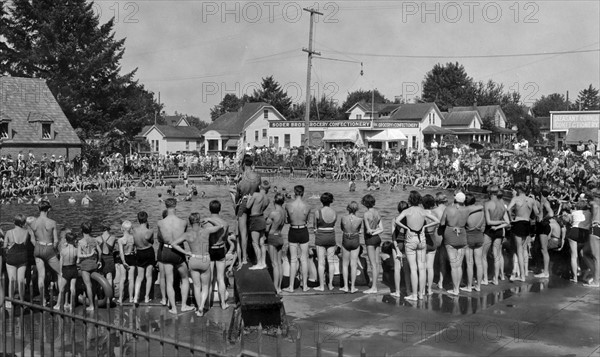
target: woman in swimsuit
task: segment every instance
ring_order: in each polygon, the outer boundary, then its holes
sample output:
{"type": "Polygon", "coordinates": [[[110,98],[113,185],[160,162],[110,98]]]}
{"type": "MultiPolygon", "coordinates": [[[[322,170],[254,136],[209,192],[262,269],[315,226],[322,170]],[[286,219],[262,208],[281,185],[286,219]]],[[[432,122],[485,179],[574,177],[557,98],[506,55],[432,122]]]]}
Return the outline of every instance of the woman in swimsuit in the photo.
{"type": "MultiPolygon", "coordinates": [[[[410,270],[408,266],[402,263],[405,256],[405,246],[406,230],[396,224],[396,219],[398,216],[392,221],[392,238],[394,245],[394,259],[398,260],[399,266],[394,271],[394,284],[395,290],[391,295],[399,298],[401,296],[400,292],[401,278],[401,271],[404,270],[404,281],[406,282],[410,280],[410,270]]],[[[397,207],[398,213],[400,214],[410,206],[407,201],[400,201],[397,207]]],[[[406,284],[407,294],[410,295],[410,284],[406,284]]],[[[406,218],[402,218],[402,222],[406,225],[406,218]]]]}
{"type": "MultiPolygon", "coordinates": [[[[568,240],[570,251],[570,258],[572,274],[571,282],[577,283],[578,279],[578,255],[581,252],[582,257],[584,257],[581,247],[589,243],[590,235],[590,231],[592,220],[592,214],[588,202],[581,197],[575,205],[575,210],[573,210],[569,216],[571,227],[567,231],[566,236],[568,240]]],[[[589,266],[594,266],[589,261],[586,261],[589,266]]]]}
{"type": "Polygon", "coordinates": [[[333,200],[333,194],[326,192],[321,195],[320,200],[323,205],[323,209],[315,211],[315,218],[314,223],[315,227],[315,243],[317,247],[318,271],[320,285],[314,289],[318,291],[324,291],[325,285],[325,260],[327,260],[329,270],[328,289],[333,291],[333,273],[335,268],[334,257],[336,248],[335,229],[335,224],[337,217],[336,211],[329,207],[333,200]]]}
{"type": "Polygon", "coordinates": [[[438,218],[430,213],[428,213],[421,207],[422,201],[422,197],[418,191],[410,191],[408,201],[410,207],[402,212],[396,219],[395,223],[400,227],[406,229],[406,234],[405,249],[411,272],[411,286],[412,294],[404,298],[407,300],[411,300],[415,301],[423,298],[425,290],[426,274],[426,241],[424,231],[428,228],[439,224],[438,218]],[[405,216],[406,218],[406,224],[402,223],[405,216]],[[430,220],[430,223],[426,224],[426,219],[430,220]]]}
{"type": "MultiPolygon", "coordinates": [[[[26,217],[22,214],[17,214],[14,219],[15,228],[6,232],[3,247],[6,257],[6,266],[9,279],[9,288],[8,295],[12,300],[16,283],[18,290],[20,299],[25,300],[25,275],[28,263],[27,246],[27,240],[33,241],[33,235],[31,231],[26,228],[26,217]]],[[[7,301],[7,307],[11,307],[11,303],[7,301]]]]}
{"type": "Polygon", "coordinates": [[[364,229],[365,244],[367,247],[367,252],[372,268],[373,279],[371,288],[364,291],[364,293],[370,294],[371,293],[377,293],[377,287],[376,283],[378,276],[380,249],[381,240],[379,234],[383,233],[383,225],[378,211],[373,208],[376,202],[375,198],[372,195],[368,194],[363,197],[361,203],[368,209],[363,217],[364,229]]]}
{"type": "Polygon", "coordinates": [[[115,257],[114,257],[116,238],[110,233],[111,229],[110,224],[104,224],[102,230],[103,228],[102,234],[96,238],[96,240],[100,248],[101,253],[102,269],[102,273],[106,278],[108,282],[111,287],[113,286],[113,278],[115,275],[116,270],[115,265],[115,257]]]}
{"type": "MultiPolygon", "coordinates": [[[[434,268],[435,257],[442,241],[443,237],[439,235],[435,226],[431,226],[425,229],[426,253],[426,277],[427,295],[432,295],[433,293],[432,288],[435,273],[434,268]]],[[[423,197],[423,207],[426,213],[434,215],[437,219],[441,218],[441,212],[439,217],[434,210],[436,207],[436,199],[431,195],[428,194],[423,197]]],[[[427,217],[425,222],[429,224],[433,222],[427,217]]]]}
{"type": "Polygon", "coordinates": [[[355,215],[359,208],[357,201],[352,201],[346,208],[349,214],[341,218],[340,227],[342,231],[342,246],[343,250],[342,261],[342,275],[344,280],[343,287],[339,289],[346,292],[356,293],[357,289],[355,287],[355,282],[357,269],[357,265],[359,253],[359,234],[362,224],[362,220],[355,215]],[[348,264],[350,264],[350,284],[351,282],[350,290],[348,290],[348,264]]]}
{"type": "Polygon", "coordinates": [[[57,303],[54,307],[55,310],[60,310],[63,306],[63,300],[67,301],[66,302],[63,309],[70,311],[72,307],[69,302],[75,295],[75,290],[76,280],[78,276],[77,262],[78,258],[77,240],[77,236],[70,231],[65,234],[65,238],[59,247],[61,274],[59,278],[59,293],[57,303]],[[65,289],[68,284],[71,298],[66,300],[65,296],[66,292],[65,289]]]}
{"type": "Polygon", "coordinates": [[[132,233],[132,222],[127,220],[122,223],[121,229],[123,233],[123,236],[117,240],[119,247],[120,257],[122,264],[119,265],[120,272],[119,289],[119,295],[118,304],[121,305],[123,301],[124,293],[124,286],[126,278],[129,282],[129,285],[128,283],[130,303],[134,303],[134,295],[136,262],[134,248],[134,239],[132,233]]]}

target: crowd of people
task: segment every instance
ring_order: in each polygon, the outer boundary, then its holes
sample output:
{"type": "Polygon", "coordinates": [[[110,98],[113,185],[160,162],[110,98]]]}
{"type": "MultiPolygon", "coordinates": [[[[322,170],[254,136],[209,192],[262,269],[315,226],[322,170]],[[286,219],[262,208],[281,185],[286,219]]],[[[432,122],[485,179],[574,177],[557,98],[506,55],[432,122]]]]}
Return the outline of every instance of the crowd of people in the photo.
{"type": "MultiPolygon", "coordinates": [[[[15,228],[2,234],[2,254],[10,282],[8,296],[13,298],[15,290],[23,297],[27,268],[36,263],[39,291],[47,290],[46,270],[56,277],[59,292],[56,309],[67,308],[65,294],[73,291],[75,278],[82,276],[88,298],[92,296],[91,273],[99,270],[116,290],[116,303],[139,303],[152,301],[153,269],[158,266],[161,302],[176,314],[175,287],[178,280],[181,297],[189,297],[191,276],[196,308],[182,298],[181,311],[195,311],[201,317],[212,300],[219,300],[223,309],[227,309],[226,277],[232,269],[252,265],[249,269],[270,269],[276,292],[293,292],[295,288],[323,290],[334,288],[335,280],[345,292],[356,293],[356,277],[360,276],[371,285],[364,293],[376,293],[380,269],[394,296],[399,296],[403,270],[407,300],[420,300],[445,283],[452,286],[446,293],[457,295],[462,291],[480,291],[482,285],[495,284],[504,279],[504,256],[510,257],[512,268],[509,280],[526,281],[532,249],[541,255],[536,278],[549,278],[550,251],[568,247],[572,281],[584,280],[586,285],[598,287],[598,261],[600,217],[597,169],[599,164],[597,156],[572,153],[568,148],[543,156],[529,150],[518,152],[497,151],[483,158],[473,150],[458,150],[450,156],[441,156],[434,147],[432,151],[413,152],[404,167],[380,167],[374,164],[368,149],[356,158],[345,150],[322,152],[316,156],[317,170],[307,170],[307,176],[321,179],[319,166],[339,167],[329,178],[348,182],[351,192],[356,188],[355,180],[365,180],[369,190],[378,190],[386,183],[392,191],[398,186],[439,188],[441,192],[433,196],[411,191],[407,200],[398,204],[398,216],[392,219],[392,240],[382,240],[385,218],[378,213],[374,196],[367,194],[359,201],[368,211],[358,218],[359,203],[355,200],[347,203],[348,214],[338,219],[332,194],[325,192],[318,197],[324,207],[313,211],[303,199],[304,186],[295,186],[292,198],[279,191],[269,198],[270,184],[254,170],[254,156],[245,154],[241,169],[230,192],[235,208],[237,227],[230,227],[221,216],[221,202],[214,200],[209,203],[210,216],[204,218],[195,212],[185,219],[176,216],[177,198],[164,199],[165,209],[156,229],[150,229],[147,212],[138,212],[136,225],[129,220],[123,221],[118,238],[107,223],[99,237],[93,237],[90,222],[81,223],[81,237],[68,230],[58,232],[54,221],[47,216],[52,207],[41,195],[48,192],[29,187],[23,194],[33,194],[40,213],[38,218],[14,216],[15,228]],[[478,204],[471,187],[483,188],[490,199],[478,204]],[[441,189],[454,189],[454,198],[450,203],[441,189]],[[342,234],[340,246],[335,235],[338,220],[342,234]],[[491,250],[494,267],[488,270],[488,254],[491,250]],[[465,286],[461,286],[463,271],[467,277],[465,286]],[[273,209],[266,217],[265,212],[273,201],[273,209]],[[513,196],[508,206],[502,199],[513,196]],[[364,249],[369,263],[361,256],[364,249]],[[313,235],[314,247],[308,246],[313,235]],[[283,228],[287,223],[287,240],[283,228]]],[[[30,154],[28,160],[18,156],[16,166],[4,158],[1,167],[8,168],[10,180],[3,174],[2,194],[5,199],[14,196],[14,179],[27,180],[27,170],[38,170],[40,182],[58,182],[69,177],[74,183],[72,190],[121,188],[139,183],[120,164],[144,162],[143,158],[114,156],[106,162],[110,171],[90,176],[86,164],[63,171],[57,161],[43,157],[38,165],[30,154]],[[106,174],[113,179],[102,181],[106,174]]],[[[188,162],[175,158],[176,166],[187,184],[188,162]]]]}

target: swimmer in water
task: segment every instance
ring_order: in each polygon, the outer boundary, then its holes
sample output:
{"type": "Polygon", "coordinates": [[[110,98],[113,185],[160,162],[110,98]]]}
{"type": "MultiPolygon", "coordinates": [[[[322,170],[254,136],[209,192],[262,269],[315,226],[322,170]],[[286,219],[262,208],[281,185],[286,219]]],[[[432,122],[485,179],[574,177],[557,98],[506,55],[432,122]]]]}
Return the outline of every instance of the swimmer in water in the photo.
{"type": "Polygon", "coordinates": [[[162,193],[158,193],[158,202],[162,202],[161,203],[165,201],[162,199],[162,193]]]}
{"type": "Polygon", "coordinates": [[[128,200],[123,192],[121,192],[117,198],[115,200],[116,203],[124,203],[128,201],[128,200]]]}
{"type": "Polygon", "coordinates": [[[90,196],[86,193],[84,197],[83,197],[81,201],[81,205],[85,205],[85,206],[89,205],[91,201],[94,201],[89,197],[90,196]]]}
{"type": "Polygon", "coordinates": [[[206,195],[205,191],[202,191],[201,196],[201,198],[204,198],[206,195]]]}
{"type": "Polygon", "coordinates": [[[70,198],[69,196],[68,202],[71,204],[75,204],[76,202],[75,198],[72,196],[70,198]]]}

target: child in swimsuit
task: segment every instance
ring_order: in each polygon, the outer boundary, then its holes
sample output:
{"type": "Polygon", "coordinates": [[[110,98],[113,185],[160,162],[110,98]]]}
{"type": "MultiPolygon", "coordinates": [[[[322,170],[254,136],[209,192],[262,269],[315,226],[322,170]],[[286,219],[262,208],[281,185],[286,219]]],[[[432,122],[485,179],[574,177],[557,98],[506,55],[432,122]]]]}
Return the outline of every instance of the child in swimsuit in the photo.
{"type": "MultiPolygon", "coordinates": [[[[25,228],[26,218],[23,214],[17,214],[14,219],[15,228],[7,232],[3,244],[3,249],[5,250],[6,262],[6,266],[9,279],[9,290],[8,294],[9,298],[13,298],[14,291],[18,286],[19,296],[21,300],[25,299],[24,292],[26,283],[25,276],[28,264],[27,241],[32,239],[29,230],[25,228]]],[[[10,308],[12,303],[8,302],[5,305],[10,308]]]]}
{"type": "Polygon", "coordinates": [[[55,310],[60,310],[63,306],[63,300],[65,300],[66,291],[64,290],[68,284],[71,298],[65,303],[64,308],[69,311],[71,310],[71,305],[67,302],[75,296],[75,290],[76,280],[78,276],[77,262],[78,258],[77,237],[73,232],[67,232],[65,235],[65,239],[59,247],[61,271],[61,275],[59,279],[59,293],[57,303],[54,307],[55,310]]]}
{"type": "Polygon", "coordinates": [[[372,195],[368,194],[362,198],[362,203],[368,210],[365,214],[363,219],[364,225],[364,237],[368,255],[372,267],[373,279],[372,287],[364,292],[368,294],[377,292],[376,282],[378,274],[380,249],[381,240],[379,234],[383,232],[383,227],[379,213],[374,208],[376,201],[372,195]]]}

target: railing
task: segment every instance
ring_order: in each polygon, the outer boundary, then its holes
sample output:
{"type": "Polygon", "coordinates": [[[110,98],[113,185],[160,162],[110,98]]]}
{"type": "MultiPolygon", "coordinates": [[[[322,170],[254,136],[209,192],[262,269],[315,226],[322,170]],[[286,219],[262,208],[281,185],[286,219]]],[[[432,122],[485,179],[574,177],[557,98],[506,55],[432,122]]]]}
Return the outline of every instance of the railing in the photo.
{"type": "MultiPolygon", "coordinates": [[[[293,356],[300,357],[313,355],[318,356],[336,354],[340,357],[345,355],[343,343],[340,339],[335,347],[324,351],[323,344],[328,336],[318,331],[314,341],[308,337],[303,338],[301,330],[297,329],[283,334],[281,328],[265,330],[261,327],[244,329],[243,326],[232,335],[230,326],[222,326],[216,334],[203,329],[204,324],[208,326],[209,320],[199,320],[190,328],[188,341],[180,340],[179,318],[175,316],[173,337],[165,335],[166,327],[165,319],[162,313],[156,327],[160,332],[153,332],[151,324],[144,330],[140,321],[141,313],[136,306],[99,309],[95,300],[95,311],[88,312],[81,308],[73,309],[81,313],[57,310],[34,303],[34,284],[29,285],[28,300],[7,298],[4,288],[4,279],[0,279],[0,356],[84,356],[106,357],[113,356],[241,356],[247,357],[270,356],[293,356]],[[4,302],[10,302],[13,307],[7,308],[4,302]],[[221,346],[210,348],[212,344],[221,346]],[[205,342],[201,346],[198,341],[205,342]]],[[[360,351],[360,357],[367,357],[364,346],[360,351]]],[[[76,298],[71,296],[71,306],[75,306],[76,298]]],[[[40,297],[44,301],[44,291],[40,297]]]]}

